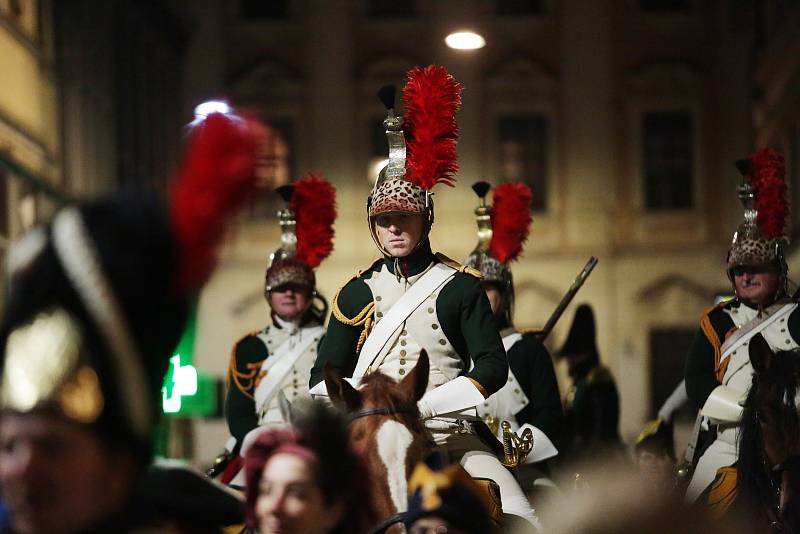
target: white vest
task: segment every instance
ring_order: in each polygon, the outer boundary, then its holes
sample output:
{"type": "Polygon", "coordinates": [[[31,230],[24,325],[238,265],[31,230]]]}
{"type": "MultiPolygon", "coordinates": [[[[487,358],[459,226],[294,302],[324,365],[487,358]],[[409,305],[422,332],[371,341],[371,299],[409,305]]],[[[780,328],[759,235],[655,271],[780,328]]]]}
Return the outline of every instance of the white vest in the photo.
{"type": "MultiPolygon", "coordinates": [[[[385,356],[373,365],[377,370],[396,380],[400,380],[416,365],[421,347],[427,350],[430,363],[430,371],[428,385],[429,390],[457,377],[463,369],[463,362],[443,332],[437,315],[436,300],[439,294],[438,290],[430,295],[407,319],[389,342],[389,349],[385,356]]],[[[363,280],[371,290],[375,304],[376,325],[393,305],[433,264],[422,272],[407,279],[401,278],[399,282],[384,264],[371,278],[363,280]]]]}
{"type": "MultiPolygon", "coordinates": [[[[283,329],[270,325],[256,336],[266,345],[271,358],[277,348],[287,341],[300,343],[304,335],[314,335],[314,340],[299,358],[280,386],[280,390],[290,402],[309,397],[309,384],[311,370],[316,359],[318,343],[324,332],[314,328],[299,328],[287,323],[283,329]]],[[[278,399],[280,394],[276,394],[261,410],[256,406],[259,418],[259,425],[284,423],[279,410],[278,399]]]]}

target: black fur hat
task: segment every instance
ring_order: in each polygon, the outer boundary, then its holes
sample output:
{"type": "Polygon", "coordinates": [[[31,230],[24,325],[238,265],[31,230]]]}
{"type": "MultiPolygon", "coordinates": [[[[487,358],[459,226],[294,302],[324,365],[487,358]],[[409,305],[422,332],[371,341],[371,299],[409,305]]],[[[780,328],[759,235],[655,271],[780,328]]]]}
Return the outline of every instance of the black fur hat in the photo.
{"type": "Polygon", "coordinates": [[[214,253],[224,222],[252,191],[258,131],[241,118],[216,114],[197,126],[191,138],[182,171],[171,192],[169,204],[154,194],[126,194],[61,208],[49,225],[36,228],[11,248],[8,260],[9,283],[0,333],[0,410],[23,413],[46,410],[93,427],[105,440],[140,452],[146,457],[150,449],[151,432],[160,412],[160,393],[169,360],[184,328],[189,300],[211,271],[214,253]]]}

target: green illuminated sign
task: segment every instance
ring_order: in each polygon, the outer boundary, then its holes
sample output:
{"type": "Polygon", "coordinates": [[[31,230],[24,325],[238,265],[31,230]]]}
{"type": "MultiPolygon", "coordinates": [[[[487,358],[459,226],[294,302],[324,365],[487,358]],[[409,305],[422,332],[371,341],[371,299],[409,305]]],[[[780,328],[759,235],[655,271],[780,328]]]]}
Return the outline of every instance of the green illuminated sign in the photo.
{"type": "Polygon", "coordinates": [[[219,389],[215,377],[198,372],[192,364],[196,334],[197,312],[197,305],[195,301],[191,307],[183,335],[170,362],[162,390],[162,409],[165,414],[181,416],[212,416],[217,414],[219,389]]]}

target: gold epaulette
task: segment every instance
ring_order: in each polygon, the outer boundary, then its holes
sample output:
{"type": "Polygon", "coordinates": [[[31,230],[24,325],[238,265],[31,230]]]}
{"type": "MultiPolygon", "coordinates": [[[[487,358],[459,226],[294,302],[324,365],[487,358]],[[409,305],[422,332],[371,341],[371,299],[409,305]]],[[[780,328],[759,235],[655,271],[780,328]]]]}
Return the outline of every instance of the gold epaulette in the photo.
{"type": "Polygon", "coordinates": [[[258,361],[245,364],[247,371],[243,372],[238,370],[236,358],[236,350],[239,344],[245,339],[249,337],[258,335],[261,331],[254,331],[243,336],[234,344],[230,354],[227,382],[230,389],[232,383],[243,395],[255,401],[254,396],[251,392],[258,384],[265,373],[262,373],[260,369],[263,363],[263,359],[258,361]]]}
{"type": "Polygon", "coordinates": [[[482,273],[478,270],[474,268],[464,265],[440,253],[436,253],[435,255],[438,260],[442,263],[454,269],[459,272],[465,273],[475,277],[482,280],[483,276],[482,273]]]}

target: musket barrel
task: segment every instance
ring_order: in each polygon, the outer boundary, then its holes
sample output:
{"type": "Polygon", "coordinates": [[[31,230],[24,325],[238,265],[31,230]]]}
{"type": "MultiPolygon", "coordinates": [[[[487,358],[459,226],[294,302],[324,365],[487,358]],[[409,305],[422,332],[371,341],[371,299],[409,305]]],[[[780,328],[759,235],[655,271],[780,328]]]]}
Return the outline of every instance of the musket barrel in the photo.
{"type": "Polygon", "coordinates": [[[549,334],[560,317],[575,295],[584,283],[598,262],[597,257],[591,256],[581,271],[571,285],[546,323],[539,336],[540,341],[544,341],[549,334]]]}

